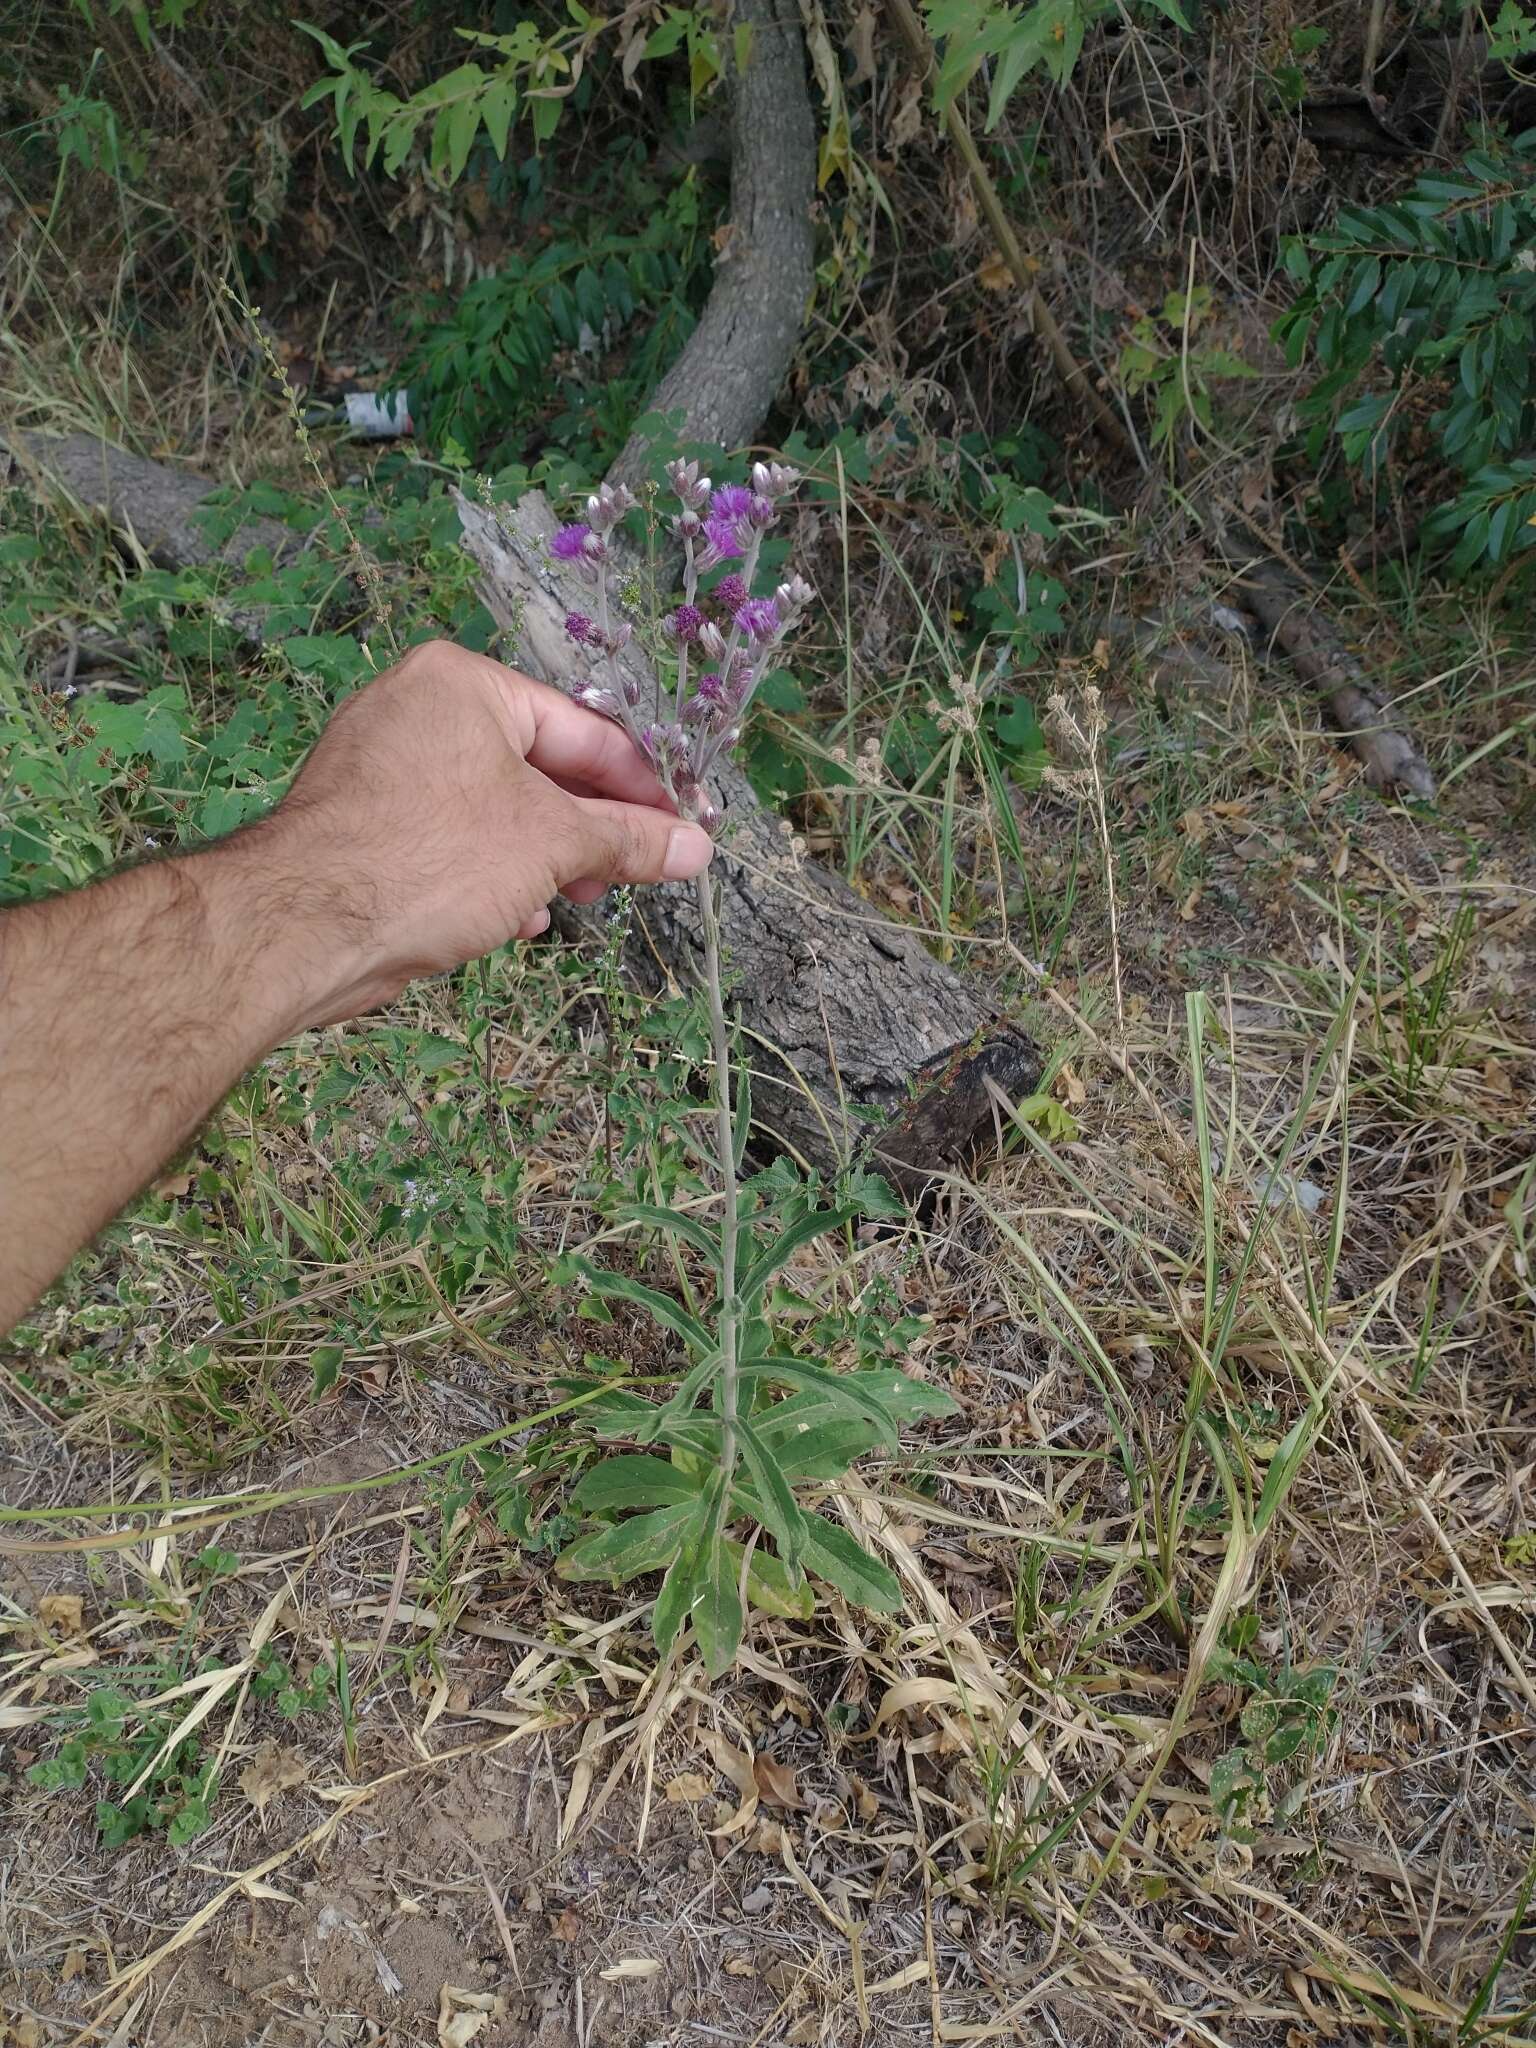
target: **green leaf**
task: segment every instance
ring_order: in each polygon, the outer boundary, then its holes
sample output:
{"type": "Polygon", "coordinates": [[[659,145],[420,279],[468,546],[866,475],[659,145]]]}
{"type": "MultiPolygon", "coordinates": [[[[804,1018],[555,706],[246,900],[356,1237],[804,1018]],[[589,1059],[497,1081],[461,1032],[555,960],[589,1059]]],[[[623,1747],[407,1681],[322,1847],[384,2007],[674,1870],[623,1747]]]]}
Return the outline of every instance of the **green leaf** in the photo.
{"type": "Polygon", "coordinates": [[[344,1347],[336,1345],[320,1345],[312,1351],[310,1360],[312,1375],[312,1392],[317,1400],[332,1389],[337,1382],[345,1354],[344,1347]]]}
{"type": "Polygon", "coordinates": [[[752,1423],[740,1417],[736,1425],[737,1441],[758,1496],[763,1524],[773,1537],[794,1584],[798,1582],[805,1537],[805,1516],[794,1498],[773,1450],[758,1434],[752,1423]]]}
{"type": "Polygon", "coordinates": [[[651,1624],[653,1638],[660,1653],[664,1656],[669,1653],[692,1603],[697,1552],[696,1547],[690,1546],[680,1551],[668,1569],[652,1611],[651,1624]]]}
{"type": "Polygon", "coordinates": [[[778,1236],[753,1262],[742,1277],[738,1290],[741,1301],[749,1307],[760,1298],[769,1280],[793,1255],[798,1248],[818,1236],[842,1227],[859,1213],[854,1205],[845,1205],[831,1210],[813,1210],[780,1232],[778,1236]]]}
{"type": "Polygon", "coordinates": [[[722,1261],[718,1235],[697,1218],[680,1211],[644,1203],[624,1203],[616,1212],[616,1221],[646,1224],[663,1234],[683,1238],[703,1255],[717,1272],[722,1261]]]}
{"type": "Polygon", "coordinates": [[[843,1528],[812,1512],[804,1516],[806,1537],[805,1560],[808,1568],[837,1588],[850,1602],[877,1612],[892,1613],[899,1611],[903,1603],[900,1583],[884,1564],[873,1557],[843,1528]]]}
{"type": "Polygon", "coordinates": [[[633,1454],[623,1454],[606,1459],[587,1473],[570,1495],[570,1507],[587,1513],[632,1508],[674,1505],[697,1499],[699,1485],[676,1465],[662,1458],[633,1454]]]}
{"type": "Polygon", "coordinates": [[[675,1301],[626,1275],[597,1267],[577,1257],[570,1263],[588,1282],[593,1293],[600,1298],[626,1301],[645,1309],[657,1323],[681,1337],[695,1355],[713,1354],[717,1347],[714,1339],[701,1322],[675,1301]]]}
{"type": "MultiPolygon", "coordinates": [[[[816,1596],[813,1588],[801,1573],[792,1578],[781,1560],[759,1547],[753,1550],[747,1576],[747,1591],[750,1602],[766,1614],[806,1621],[815,1610],[816,1596]]],[[[742,1561],[746,1555],[745,1546],[728,1538],[724,1547],[732,1562],[739,1585],[742,1561]]]]}
{"type": "Polygon", "coordinates": [[[504,159],[511,125],[517,106],[517,90],[510,79],[504,77],[493,80],[481,103],[481,112],[487,132],[498,159],[504,159]]]}
{"type": "Polygon", "coordinates": [[[464,172],[480,123],[482,106],[480,101],[472,96],[457,102],[448,112],[448,146],[447,167],[449,182],[456,182],[464,172]]]}
{"type": "Polygon", "coordinates": [[[721,1534],[717,1520],[709,1533],[696,1566],[689,1617],[708,1675],[718,1678],[731,1668],[741,1643],[745,1622],[739,1587],[739,1563],[721,1534]]]}
{"type": "Polygon", "coordinates": [[[790,1356],[768,1355],[745,1359],[738,1370],[743,1381],[765,1380],[796,1386],[821,1393],[827,1401],[846,1412],[850,1411],[874,1423],[887,1447],[895,1451],[898,1441],[896,1428],[888,1409],[861,1384],[867,1376],[863,1373],[841,1374],[790,1356]]]}
{"type": "Polygon", "coordinates": [[[621,1583],[647,1572],[661,1569],[671,1561],[700,1510],[697,1496],[598,1530],[576,1540],[560,1556],[555,1567],[560,1576],[573,1580],[621,1583]]]}

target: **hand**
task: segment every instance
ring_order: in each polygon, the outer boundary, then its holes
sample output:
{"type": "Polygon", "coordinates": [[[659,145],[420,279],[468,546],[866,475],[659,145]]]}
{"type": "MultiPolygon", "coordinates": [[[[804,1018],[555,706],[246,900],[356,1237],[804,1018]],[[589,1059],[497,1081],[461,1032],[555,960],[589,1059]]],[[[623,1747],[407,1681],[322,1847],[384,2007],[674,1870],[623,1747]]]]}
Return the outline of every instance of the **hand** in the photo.
{"type": "Polygon", "coordinates": [[[390,1001],[411,978],[447,969],[548,927],[553,896],[590,903],[615,883],[689,879],[707,866],[713,846],[700,827],[682,822],[621,728],[518,672],[444,641],[419,646],[340,707],[263,833],[273,833],[303,899],[329,898],[323,945],[327,970],[307,1005],[310,1023],[339,1021],[390,1001]]]}

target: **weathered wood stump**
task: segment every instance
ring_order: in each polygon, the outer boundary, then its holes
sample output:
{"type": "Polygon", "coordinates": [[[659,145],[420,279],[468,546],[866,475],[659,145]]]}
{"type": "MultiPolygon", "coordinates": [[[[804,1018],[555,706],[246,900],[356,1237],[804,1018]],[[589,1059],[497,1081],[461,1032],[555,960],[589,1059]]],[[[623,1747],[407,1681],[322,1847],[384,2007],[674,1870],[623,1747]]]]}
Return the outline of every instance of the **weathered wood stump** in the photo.
{"type": "MultiPolygon", "coordinates": [[[[761,807],[742,773],[731,765],[711,778],[726,819],[718,858],[724,947],[733,978],[733,998],[753,1072],[754,1137],[824,1170],[850,1160],[867,1162],[910,1192],[986,1143],[996,1126],[988,1079],[1011,1097],[1027,1092],[1039,1077],[1040,1059],[1029,1039],[1001,1015],[978,984],[933,959],[916,934],[877,913],[845,881],[795,853],[785,822],[761,807]]],[[[509,654],[529,673],[558,685],[576,670],[563,618],[583,605],[584,591],[547,553],[556,520],[536,492],[500,514],[460,497],[465,545],[480,569],[482,594],[507,636],[509,654]]],[[[640,893],[628,949],[629,966],[645,986],[691,985],[703,952],[692,885],[665,885],[640,893]]],[[[633,642],[622,660],[648,697],[654,677],[633,642]]]]}

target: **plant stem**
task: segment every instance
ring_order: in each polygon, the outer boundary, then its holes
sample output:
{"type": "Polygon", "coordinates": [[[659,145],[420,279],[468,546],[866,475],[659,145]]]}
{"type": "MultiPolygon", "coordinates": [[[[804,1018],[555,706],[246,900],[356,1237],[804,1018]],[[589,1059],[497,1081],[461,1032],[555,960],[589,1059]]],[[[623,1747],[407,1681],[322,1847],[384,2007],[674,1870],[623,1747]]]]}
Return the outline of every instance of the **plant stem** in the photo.
{"type": "Polygon", "coordinates": [[[740,1306],[737,1296],[737,1247],[738,1227],[737,1182],[732,1106],[729,1032],[724,1003],[719,918],[711,876],[707,870],[695,879],[705,945],[705,976],[708,995],[713,1046],[717,1151],[722,1181],[721,1274],[719,1311],[721,1450],[720,1461],[728,1489],[736,1463],[736,1426],[738,1409],[739,1323],[740,1306]]]}

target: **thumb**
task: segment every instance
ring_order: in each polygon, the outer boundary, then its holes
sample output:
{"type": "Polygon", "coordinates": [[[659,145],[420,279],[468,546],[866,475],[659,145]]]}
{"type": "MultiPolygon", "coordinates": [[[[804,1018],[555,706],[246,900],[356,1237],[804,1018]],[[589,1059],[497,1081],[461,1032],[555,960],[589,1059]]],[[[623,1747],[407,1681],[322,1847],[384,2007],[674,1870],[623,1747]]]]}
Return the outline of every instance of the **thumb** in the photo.
{"type": "Polygon", "coordinates": [[[713,843],[703,829],[655,806],[600,799],[571,798],[577,828],[562,848],[558,887],[584,882],[611,884],[685,880],[700,874],[713,857],[713,843]]]}

